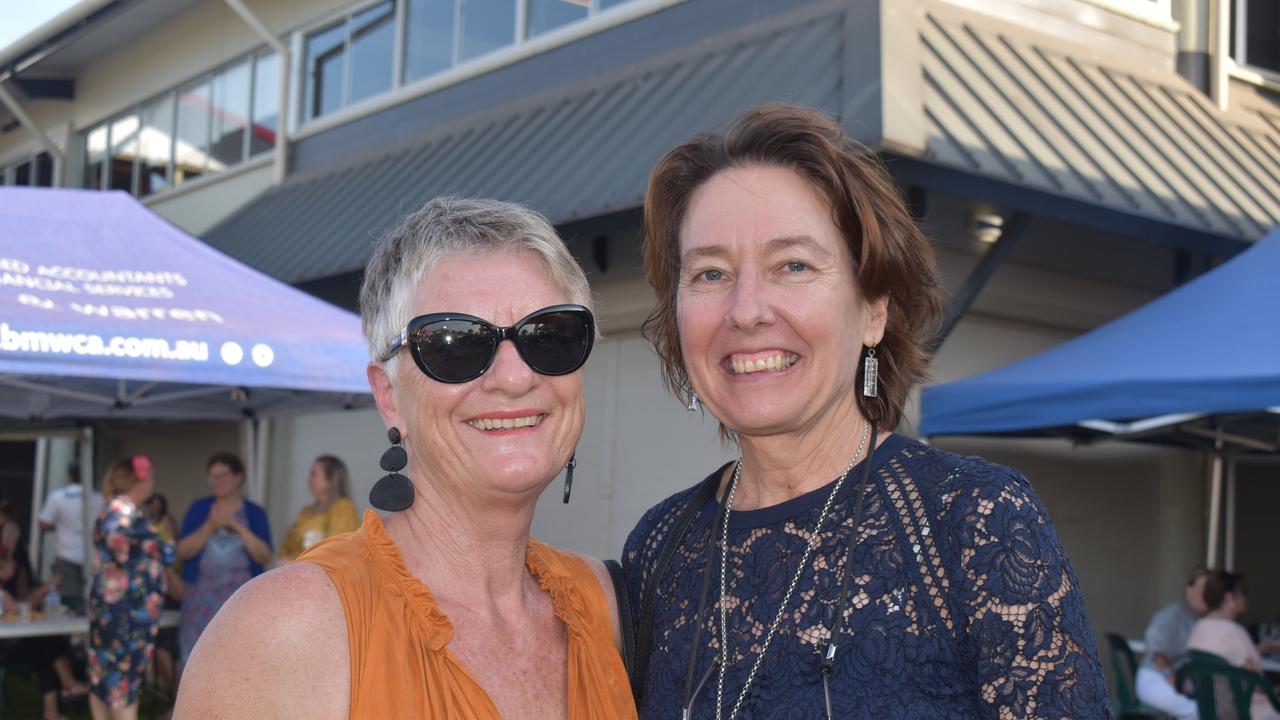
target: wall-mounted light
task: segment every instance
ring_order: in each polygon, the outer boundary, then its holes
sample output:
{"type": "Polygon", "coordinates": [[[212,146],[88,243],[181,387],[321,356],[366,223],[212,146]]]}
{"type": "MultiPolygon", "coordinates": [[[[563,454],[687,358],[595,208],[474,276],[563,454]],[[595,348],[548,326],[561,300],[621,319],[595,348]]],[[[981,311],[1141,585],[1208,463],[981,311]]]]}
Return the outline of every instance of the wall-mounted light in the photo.
{"type": "Polygon", "coordinates": [[[989,244],[997,241],[1003,232],[1004,224],[1004,218],[1000,211],[989,205],[978,203],[970,207],[966,231],[966,236],[974,240],[989,244]]]}

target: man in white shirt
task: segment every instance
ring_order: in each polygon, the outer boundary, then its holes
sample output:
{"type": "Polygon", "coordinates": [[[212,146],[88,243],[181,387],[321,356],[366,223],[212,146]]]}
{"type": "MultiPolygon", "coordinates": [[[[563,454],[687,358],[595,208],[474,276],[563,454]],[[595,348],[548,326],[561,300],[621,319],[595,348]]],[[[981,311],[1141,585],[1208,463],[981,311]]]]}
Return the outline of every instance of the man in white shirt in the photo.
{"type": "MultiPolygon", "coordinates": [[[[59,591],[64,605],[74,610],[82,611],[84,594],[84,518],[83,514],[84,490],[79,483],[80,473],[78,464],[71,464],[68,469],[68,484],[50,493],[39,517],[39,526],[43,532],[55,531],[57,550],[52,572],[61,576],[59,591]]],[[[97,518],[103,500],[95,493],[91,493],[90,522],[97,518]]]]}
{"type": "Polygon", "coordinates": [[[1144,704],[1174,716],[1178,720],[1194,720],[1199,716],[1195,701],[1180,693],[1174,684],[1175,671],[1188,660],[1187,644],[1195,622],[1208,611],[1203,592],[1210,573],[1202,567],[1195,567],[1189,575],[1182,600],[1171,604],[1155,613],[1144,635],[1147,652],[1136,674],[1135,689],[1138,699],[1144,704]]]}

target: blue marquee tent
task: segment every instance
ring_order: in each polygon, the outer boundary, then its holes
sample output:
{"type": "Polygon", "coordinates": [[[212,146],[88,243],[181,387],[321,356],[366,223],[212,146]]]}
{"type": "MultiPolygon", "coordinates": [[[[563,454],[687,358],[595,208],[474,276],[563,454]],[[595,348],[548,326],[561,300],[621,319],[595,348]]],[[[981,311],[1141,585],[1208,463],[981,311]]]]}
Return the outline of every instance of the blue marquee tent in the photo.
{"type": "Polygon", "coordinates": [[[925,436],[995,434],[1047,434],[1084,436],[1171,425],[1197,417],[1254,414],[1253,423],[1262,418],[1274,445],[1280,414],[1280,228],[1235,258],[1139,309],[1051,350],[970,378],[924,389],[921,430],[925,436]]]}
{"type": "Polygon", "coordinates": [[[367,353],[357,317],[243,265],[169,224],[125,193],[0,187],[0,416],[27,421],[112,418],[238,419],[368,404],[367,353]]]}

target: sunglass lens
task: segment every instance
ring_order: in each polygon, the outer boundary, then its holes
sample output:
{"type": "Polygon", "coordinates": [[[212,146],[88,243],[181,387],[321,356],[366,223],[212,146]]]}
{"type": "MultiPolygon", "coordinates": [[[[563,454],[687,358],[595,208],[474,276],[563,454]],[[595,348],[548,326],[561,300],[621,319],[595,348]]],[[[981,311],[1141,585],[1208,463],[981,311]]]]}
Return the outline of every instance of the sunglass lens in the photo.
{"type": "Polygon", "coordinates": [[[531,368],[540,373],[548,375],[561,375],[575,371],[584,363],[590,350],[593,338],[589,317],[584,311],[565,311],[550,312],[532,317],[518,328],[518,344],[521,355],[531,368]]]}
{"type": "Polygon", "coordinates": [[[415,342],[417,351],[429,374],[444,382],[465,382],[479,376],[487,367],[492,357],[495,338],[491,330],[476,322],[464,320],[441,320],[423,327],[415,342]]]}

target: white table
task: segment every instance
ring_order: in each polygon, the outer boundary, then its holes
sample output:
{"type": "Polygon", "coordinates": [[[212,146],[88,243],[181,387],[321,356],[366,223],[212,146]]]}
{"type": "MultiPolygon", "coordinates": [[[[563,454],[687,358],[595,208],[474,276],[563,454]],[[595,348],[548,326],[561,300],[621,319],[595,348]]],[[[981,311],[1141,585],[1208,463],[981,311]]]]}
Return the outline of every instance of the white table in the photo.
{"type": "MultiPolygon", "coordinates": [[[[1280,674],[1280,656],[1274,655],[1264,655],[1262,658],[1262,670],[1267,673],[1275,673],[1280,674]]],[[[1127,642],[1135,654],[1140,656],[1146,654],[1146,646],[1144,641],[1139,639],[1129,639],[1127,642]]]]}
{"type": "MultiPolygon", "coordinates": [[[[84,617],[65,617],[57,620],[44,619],[23,622],[15,621],[0,621],[0,639],[7,639],[44,636],[71,635],[83,635],[89,632],[89,620],[84,617]]],[[[181,614],[178,610],[162,610],[159,624],[161,628],[177,627],[180,623],[181,614]]]]}

